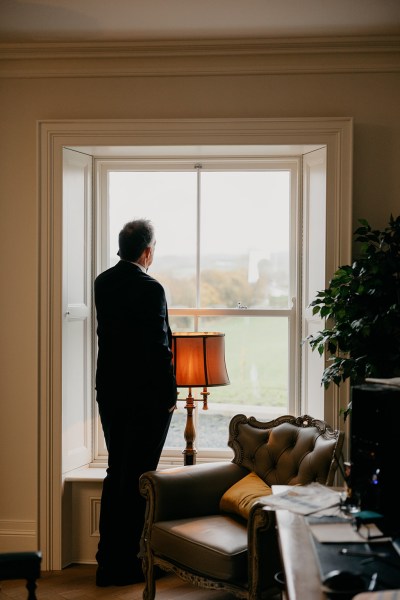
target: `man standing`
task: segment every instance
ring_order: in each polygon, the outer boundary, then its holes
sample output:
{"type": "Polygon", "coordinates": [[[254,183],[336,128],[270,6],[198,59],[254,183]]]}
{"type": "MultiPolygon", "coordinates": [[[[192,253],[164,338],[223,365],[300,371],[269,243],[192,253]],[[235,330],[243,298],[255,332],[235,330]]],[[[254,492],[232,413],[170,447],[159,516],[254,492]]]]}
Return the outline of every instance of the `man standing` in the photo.
{"type": "Polygon", "coordinates": [[[152,223],[147,220],[141,219],[126,223],[119,235],[119,255],[121,260],[113,267],[100,274],[95,280],[94,291],[97,319],[98,351],[96,378],[97,401],[108,453],[108,469],[103,484],[99,525],[100,539],[96,556],[98,564],[96,582],[98,586],[126,585],[144,580],[138,555],[140,539],[144,522],[145,502],[139,491],[139,476],[147,470],[156,470],[168,431],[177,396],[176,382],[173,372],[171,345],[172,337],[168,322],[167,305],[164,289],[160,283],[146,273],[152,262],[156,243],[152,223]]]}

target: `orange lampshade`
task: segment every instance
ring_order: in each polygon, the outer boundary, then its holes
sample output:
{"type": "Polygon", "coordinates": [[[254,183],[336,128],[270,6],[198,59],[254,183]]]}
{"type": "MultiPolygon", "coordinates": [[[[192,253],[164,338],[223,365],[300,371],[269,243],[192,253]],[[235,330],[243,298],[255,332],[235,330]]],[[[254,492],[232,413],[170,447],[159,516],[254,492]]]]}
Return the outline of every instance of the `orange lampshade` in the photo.
{"type": "Polygon", "coordinates": [[[225,334],[217,332],[178,332],[173,334],[173,354],[174,370],[178,387],[208,387],[226,385],[230,383],[225,362],[225,334]]]}

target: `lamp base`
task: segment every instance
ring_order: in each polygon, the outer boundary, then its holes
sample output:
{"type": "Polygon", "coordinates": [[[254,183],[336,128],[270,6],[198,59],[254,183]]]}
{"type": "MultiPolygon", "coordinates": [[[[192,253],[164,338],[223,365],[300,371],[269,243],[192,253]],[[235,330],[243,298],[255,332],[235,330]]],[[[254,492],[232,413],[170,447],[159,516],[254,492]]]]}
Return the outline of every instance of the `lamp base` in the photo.
{"type": "Polygon", "coordinates": [[[196,464],[196,457],[197,451],[194,446],[195,434],[195,430],[193,420],[193,411],[195,408],[194,399],[191,392],[191,388],[189,388],[189,392],[188,396],[186,400],[185,408],[187,412],[186,427],[185,425],[184,437],[186,441],[186,447],[182,453],[184,456],[184,465],[192,465],[196,464]]]}
{"type": "Polygon", "coordinates": [[[196,463],[196,454],[197,454],[196,450],[192,450],[190,453],[186,449],[181,452],[184,456],[184,466],[193,465],[197,464],[196,463]]]}

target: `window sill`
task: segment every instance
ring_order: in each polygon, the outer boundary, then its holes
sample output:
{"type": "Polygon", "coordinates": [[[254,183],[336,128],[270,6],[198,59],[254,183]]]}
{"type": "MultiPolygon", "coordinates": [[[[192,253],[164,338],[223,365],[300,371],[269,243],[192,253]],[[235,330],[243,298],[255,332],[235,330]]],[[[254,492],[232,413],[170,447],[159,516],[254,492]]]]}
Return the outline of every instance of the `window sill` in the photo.
{"type": "Polygon", "coordinates": [[[63,482],[90,481],[95,481],[102,482],[106,475],[106,467],[97,466],[93,468],[89,465],[73,470],[65,474],[63,478],[63,482]]]}
{"type": "MultiPolygon", "coordinates": [[[[102,482],[106,475],[106,465],[103,463],[92,463],[74,470],[72,470],[64,474],[63,479],[64,482],[76,482],[95,481],[102,482]]],[[[177,457],[161,457],[158,469],[164,469],[183,466],[183,456],[177,457]]],[[[209,456],[201,457],[197,457],[197,464],[208,462],[225,461],[232,461],[232,456],[230,452],[228,456],[222,456],[216,457],[209,456]]]]}

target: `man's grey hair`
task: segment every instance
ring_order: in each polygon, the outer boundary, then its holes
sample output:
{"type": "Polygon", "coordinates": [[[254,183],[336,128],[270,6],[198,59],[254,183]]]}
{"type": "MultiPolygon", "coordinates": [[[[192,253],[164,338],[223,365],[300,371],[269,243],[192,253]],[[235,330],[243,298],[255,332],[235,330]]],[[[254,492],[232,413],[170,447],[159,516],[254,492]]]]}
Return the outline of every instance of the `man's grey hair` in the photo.
{"type": "Polygon", "coordinates": [[[147,247],[151,246],[154,240],[154,227],[150,220],[144,219],[138,219],[126,223],[119,234],[119,249],[118,254],[121,259],[136,262],[147,247]]]}

